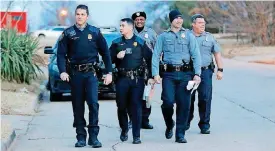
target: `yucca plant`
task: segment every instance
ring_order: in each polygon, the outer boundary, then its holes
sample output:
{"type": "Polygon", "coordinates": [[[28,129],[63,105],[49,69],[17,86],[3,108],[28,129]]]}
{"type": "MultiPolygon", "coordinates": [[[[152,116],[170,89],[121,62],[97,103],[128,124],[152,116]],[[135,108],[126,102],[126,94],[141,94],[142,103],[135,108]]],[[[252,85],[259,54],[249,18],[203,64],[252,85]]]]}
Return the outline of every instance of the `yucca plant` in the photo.
{"type": "Polygon", "coordinates": [[[29,35],[28,34],[24,35],[18,35],[15,29],[5,29],[5,30],[1,30],[1,79],[4,80],[11,81],[15,81],[18,83],[25,83],[30,84],[31,80],[35,79],[38,77],[38,73],[42,73],[42,71],[39,67],[33,60],[34,59],[39,57],[35,54],[35,50],[37,49],[38,45],[38,40],[33,38],[29,35]]]}

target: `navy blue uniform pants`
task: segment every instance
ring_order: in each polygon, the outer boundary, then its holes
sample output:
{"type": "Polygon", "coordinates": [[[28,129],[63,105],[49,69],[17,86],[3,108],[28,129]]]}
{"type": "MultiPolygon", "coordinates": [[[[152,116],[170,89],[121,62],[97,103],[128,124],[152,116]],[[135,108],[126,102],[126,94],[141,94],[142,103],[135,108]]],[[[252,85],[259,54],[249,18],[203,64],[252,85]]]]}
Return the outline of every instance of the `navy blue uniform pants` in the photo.
{"type": "Polygon", "coordinates": [[[163,101],[162,107],[161,105],[163,115],[167,128],[171,129],[173,125],[173,121],[172,117],[174,112],[173,106],[174,108],[174,103],[176,103],[176,137],[184,137],[185,135],[185,131],[189,114],[191,91],[186,89],[186,87],[188,83],[188,81],[192,80],[194,75],[193,72],[189,71],[187,72],[165,72],[163,73],[162,86],[162,93],[161,98],[163,101]]]}
{"type": "MultiPolygon", "coordinates": [[[[142,100],[142,125],[146,125],[149,124],[149,115],[150,117],[152,107],[150,105],[150,108],[147,108],[146,105],[146,101],[144,100],[142,100]]],[[[131,121],[131,116],[132,116],[130,107],[131,107],[130,103],[128,107],[129,108],[128,110],[128,114],[131,121]]]]}
{"type": "Polygon", "coordinates": [[[83,72],[73,71],[71,75],[71,84],[72,100],[72,104],[74,116],[74,121],[73,126],[76,127],[77,139],[84,138],[86,138],[87,134],[85,129],[86,125],[86,121],[84,117],[85,109],[85,100],[86,100],[89,110],[89,120],[88,131],[90,135],[90,137],[95,137],[97,136],[99,132],[98,119],[99,108],[98,99],[98,80],[96,76],[93,72],[83,72]]]}
{"type": "Polygon", "coordinates": [[[138,78],[138,80],[134,79],[133,80],[127,77],[119,77],[116,82],[116,97],[117,109],[119,124],[123,132],[124,131],[128,131],[128,121],[127,110],[129,109],[132,115],[132,129],[133,137],[140,137],[141,122],[142,108],[142,98],[144,90],[145,85],[144,80],[143,78],[138,78]],[[130,104],[130,109],[129,107],[130,104]]]}
{"type": "MultiPolygon", "coordinates": [[[[198,94],[198,105],[200,120],[198,126],[199,124],[200,129],[206,129],[210,128],[210,117],[211,109],[212,91],[212,81],[213,71],[210,69],[205,69],[207,70],[202,70],[201,78],[201,82],[197,90],[198,94]]],[[[194,116],[194,107],[195,97],[196,92],[193,92],[193,93],[191,97],[191,102],[189,118],[188,122],[190,123],[194,116]]]]}

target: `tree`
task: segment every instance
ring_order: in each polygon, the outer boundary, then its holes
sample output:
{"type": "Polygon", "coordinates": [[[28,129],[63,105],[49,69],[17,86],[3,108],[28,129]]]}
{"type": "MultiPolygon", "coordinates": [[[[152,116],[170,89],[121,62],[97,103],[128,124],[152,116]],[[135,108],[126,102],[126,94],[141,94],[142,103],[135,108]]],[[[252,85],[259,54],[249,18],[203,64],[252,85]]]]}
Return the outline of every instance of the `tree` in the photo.
{"type": "Polygon", "coordinates": [[[198,2],[198,9],[192,11],[199,12],[206,16],[207,20],[210,22],[212,26],[221,27],[227,32],[236,33],[244,33],[251,37],[250,41],[255,44],[262,45],[268,45],[275,44],[275,10],[274,12],[275,2],[273,1],[264,1],[266,2],[260,1],[233,1],[229,2],[198,2]]]}

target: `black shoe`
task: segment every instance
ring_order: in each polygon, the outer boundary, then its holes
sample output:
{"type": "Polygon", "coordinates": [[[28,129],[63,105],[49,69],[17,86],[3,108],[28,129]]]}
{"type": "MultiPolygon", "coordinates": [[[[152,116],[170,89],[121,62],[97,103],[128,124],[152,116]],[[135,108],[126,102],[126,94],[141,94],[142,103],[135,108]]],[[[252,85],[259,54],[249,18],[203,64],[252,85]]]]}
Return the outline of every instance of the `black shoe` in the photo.
{"type": "Polygon", "coordinates": [[[187,143],[187,140],[183,137],[179,137],[177,138],[176,138],[175,142],[180,143],[187,143]]]}
{"type": "Polygon", "coordinates": [[[186,128],[186,132],[190,127],[190,123],[187,123],[186,128]]]}
{"type": "Polygon", "coordinates": [[[84,140],[79,140],[75,143],[75,147],[82,147],[86,146],[86,141],[84,140]]]}
{"type": "Polygon", "coordinates": [[[142,124],[142,127],[140,128],[145,129],[153,129],[153,126],[151,124],[147,123],[148,124],[142,124]]]}
{"type": "Polygon", "coordinates": [[[173,129],[175,125],[175,123],[173,120],[173,124],[171,128],[166,128],[165,135],[167,139],[171,139],[173,135],[173,129]]]}
{"type": "Polygon", "coordinates": [[[133,144],[141,144],[141,142],[140,137],[134,137],[133,140],[133,144]]]}
{"type": "Polygon", "coordinates": [[[201,129],[201,134],[210,134],[210,129],[208,128],[206,129],[201,129]]]}
{"type": "Polygon", "coordinates": [[[128,129],[131,129],[132,127],[132,121],[129,121],[128,124],[128,129]]]}
{"type": "Polygon", "coordinates": [[[90,139],[89,137],[88,144],[88,145],[92,146],[94,148],[98,148],[102,147],[101,141],[100,143],[97,138],[93,139],[90,139]]]}
{"type": "Polygon", "coordinates": [[[120,140],[123,142],[128,140],[128,131],[122,131],[120,136],[120,140]]]}

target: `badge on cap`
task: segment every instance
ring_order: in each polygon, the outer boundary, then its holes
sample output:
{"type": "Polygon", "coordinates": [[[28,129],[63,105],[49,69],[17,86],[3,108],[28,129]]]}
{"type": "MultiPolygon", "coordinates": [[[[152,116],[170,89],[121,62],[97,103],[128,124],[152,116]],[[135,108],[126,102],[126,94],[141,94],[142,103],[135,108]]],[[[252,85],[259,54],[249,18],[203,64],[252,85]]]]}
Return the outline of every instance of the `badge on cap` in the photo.
{"type": "Polygon", "coordinates": [[[140,16],[140,13],[138,12],[137,11],[136,16],[140,16]]]}
{"type": "Polygon", "coordinates": [[[144,37],[147,38],[149,37],[148,33],[145,33],[144,37]]]}
{"type": "Polygon", "coordinates": [[[90,34],[88,34],[88,39],[91,40],[92,39],[92,35],[90,34]]]}
{"type": "Polygon", "coordinates": [[[132,44],[136,47],[137,46],[137,42],[135,42],[132,44]]]}
{"type": "Polygon", "coordinates": [[[183,32],[181,35],[182,38],[185,38],[185,34],[183,32]]]}

